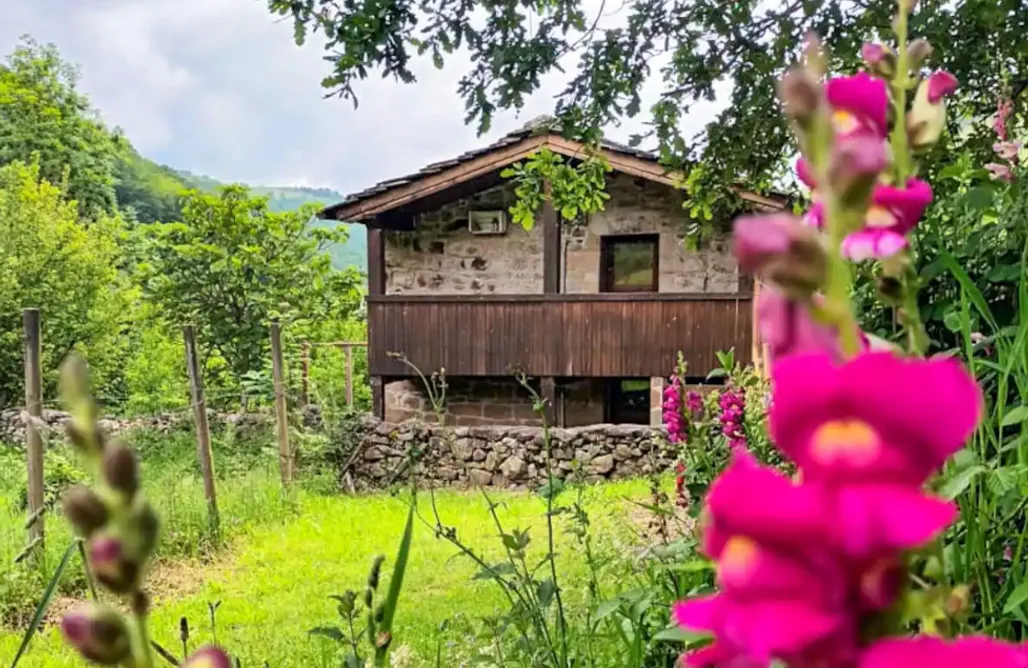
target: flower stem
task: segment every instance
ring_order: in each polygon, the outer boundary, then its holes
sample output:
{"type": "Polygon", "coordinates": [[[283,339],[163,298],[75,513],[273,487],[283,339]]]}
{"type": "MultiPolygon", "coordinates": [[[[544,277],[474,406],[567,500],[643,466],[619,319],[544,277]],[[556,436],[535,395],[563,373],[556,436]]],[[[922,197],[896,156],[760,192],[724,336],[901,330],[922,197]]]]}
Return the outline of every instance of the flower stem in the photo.
{"type": "Polygon", "coordinates": [[[895,121],[890,141],[894,159],[894,174],[897,187],[903,187],[912,174],[908,142],[906,116],[908,88],[910,81],[908,47],[908,34],[909,12],[902,4],[895,18],[894,26],[897,39],[897,54],[896,71],[892,84],[895,121]]]}

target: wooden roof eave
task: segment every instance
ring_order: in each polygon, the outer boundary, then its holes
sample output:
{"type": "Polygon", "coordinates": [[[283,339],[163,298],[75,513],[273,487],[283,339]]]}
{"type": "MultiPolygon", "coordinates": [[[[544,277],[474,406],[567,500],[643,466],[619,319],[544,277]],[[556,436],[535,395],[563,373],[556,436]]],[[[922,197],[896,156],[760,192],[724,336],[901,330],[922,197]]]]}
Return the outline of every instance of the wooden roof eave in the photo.
{"type": "MultiPolygon", "coordinates": [[[[323,217],[344,221],[368,223],[376,216],[506,167],[545,148],[569,158],[582,158],[586,152],[586,146],[553,134],[528,137],[516,143],[482,155],[434,174],[425,176],[373,196],[327,208],[321,213],[323,217]]],[[[602,153],[615,171],[678,188],[682,180],[674,173],[666,170],[656,162],[602,148],[602,153]]],[[[785,204],[784,200],[759,195],[736,187],[735,190],[741,199],[764,208],[781,209],[785,204]]]]}

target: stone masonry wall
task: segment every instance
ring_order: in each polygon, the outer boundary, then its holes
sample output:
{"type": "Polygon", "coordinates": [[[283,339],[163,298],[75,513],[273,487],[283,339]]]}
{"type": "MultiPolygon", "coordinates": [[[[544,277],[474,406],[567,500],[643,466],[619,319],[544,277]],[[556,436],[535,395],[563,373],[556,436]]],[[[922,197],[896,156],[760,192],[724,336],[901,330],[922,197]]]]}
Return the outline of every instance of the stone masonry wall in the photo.
{"type": "MultiPolygon", "coordinates": [[[[418,464],[418,475],[423,482],[438,486],[472,487],[486,485],[500,487],[534,487],[545,480],[544,437],[539,427],[441,427],[412,422],[397,425],[376,421],[369,422],[360,453],[354,461],[352,473],[357,485],[366,488],[385,487],[404,478],[408,454],[411,450],[424,452],[418,464]]],[[[558,477],[567,478],[577,471],[587,481],[636,476],[670,469],[676,453],[666,442],[661,430],[643,426],[596,425],[588,427],[551,430],[551,450],[554,469],[558,477]]]]}
{"type": "MultiPolygon", "coordinates": [[[[463,426],[506,425],[538,426],[540,421],[533,408],[531,395],[512,378],[447,378],[446,401],[447,424],[463,426]]],[[[419,381],[400,380],[388,383],[385,388],[385,421],[397,423],[412,420],[435,424],[437,420],[426,392],[419,381]]]]}
{"type": "MultiPolygon", "coordinates": [[[[506,210],[515,200],[510,184],[491,188],[422,216],[417,231],[385,233],[386,292],[390,294],[529,294],[542,292],[542,225],[536,225],[529,233],[510,221],[503,235],[472,235],[467,229],[468,210],[506,210]]],[[[595,293],[599,291],[600,236],[614,234],[659,233],[659,288],[661,292],[694,292],[733,293],[738,291],[738,268],[730,253],[727,237],[715,239],[698,251],[688,250],[683,243],[685,215],[681,190],[621,174],[608,177],[606,210],[591,215],[583,226],[565,226],[563,286],[566,293],[595,293]]]]}
{"type": "Polygon", "coordinates": [[[511,186],[505,185],[486,190],[422,216],[419,228],[411,232],[388,232],[385,237],[386,293],[391,294],[527,294],[543,292],[542,249],[542,226],[537,225],[529,232],[508,221],[507,231],[501,235],[473,235],[467,230],[468,210],[507,210],[515,200],[511,186]]]}
{"type": "Polygon", "coordinates": [[[685,292],[738,293],[738,266],[731,255],[727,237],[717,238],[697,251],[687,249],[684,243],[685,212],[682,208],[683,193],[672,188],[626,175],[608,176],[606,189],[610,197],[603,211],[591,215],[586,225],[565,229],[566,250],[565,261],[565,293],[596,293],[599,289],[600,253],[600,236],[616,234],[659,233],[659,292],[685,292]]]}

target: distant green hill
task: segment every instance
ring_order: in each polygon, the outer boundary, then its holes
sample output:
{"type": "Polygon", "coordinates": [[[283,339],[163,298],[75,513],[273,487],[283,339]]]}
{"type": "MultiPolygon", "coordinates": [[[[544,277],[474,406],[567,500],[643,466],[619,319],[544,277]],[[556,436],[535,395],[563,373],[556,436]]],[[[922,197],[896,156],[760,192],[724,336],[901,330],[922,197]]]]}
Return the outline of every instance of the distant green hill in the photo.
{"type": "MultiPolygon", "coordinates": [[[[306,204],[313,203],[326,206],[340,201],[345,197],[336,191],[326,188],[251,186],[251,192],[269,198],[269,205],[272,210],[278,212],[295,210],[306,204]]],[[[331,227],[342,225],[348,230],[349,238],[345,244],[336,244],[328,248],[335,267],[340,269],[355,266],[365,273],[367,269],[366,238],[366,229],[363,225],[342,223],[335,221],[317,220],[314,225],[320,227],[331,227]]],[[[211,191],[224,184],[205,175],[199,175],[183,170],[173,170],[190,188],[206,191],[211,191]]]]}

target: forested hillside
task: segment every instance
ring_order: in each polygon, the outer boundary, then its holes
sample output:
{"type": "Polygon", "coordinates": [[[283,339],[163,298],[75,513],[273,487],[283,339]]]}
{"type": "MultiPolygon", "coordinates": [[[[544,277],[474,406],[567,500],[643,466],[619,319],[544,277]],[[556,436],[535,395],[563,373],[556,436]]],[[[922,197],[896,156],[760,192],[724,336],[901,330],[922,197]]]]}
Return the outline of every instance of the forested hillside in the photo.
{"type": "Polygon", "coordinates": [[[86,358],[103,403],[114,410],[156,411],[188,405],[181,325],[195,323],[212,402],[237,402],[260,393],[270,375],[268,325],[273,319],[284,323],[288,346],[299,349],[299,342],[363,338],[360,310],[365,236],[358,225],[350,237],[346,226],[313,218],[321,207],[342,197],[327,189],[234,186],[160,165],[139,154],[128,137],[104,124],[102,114],[78,88],[78,71],[52,47],[26,38],[0,65],[0,408],[19,402],[22,395],[22,309],[41,310],[45,396],[53,396],[57,367],[70,351],[86,358]]]}

